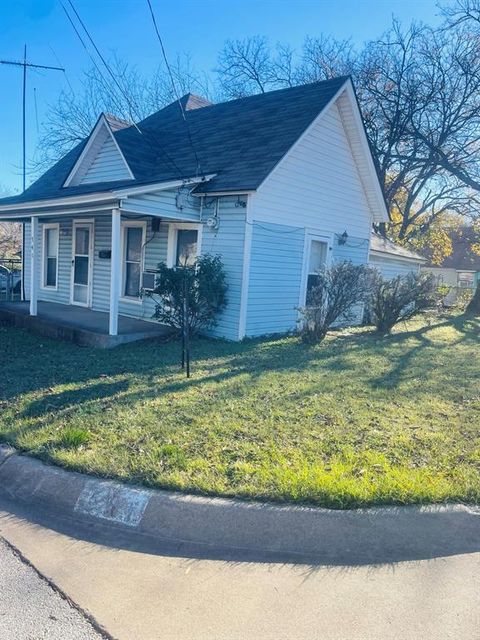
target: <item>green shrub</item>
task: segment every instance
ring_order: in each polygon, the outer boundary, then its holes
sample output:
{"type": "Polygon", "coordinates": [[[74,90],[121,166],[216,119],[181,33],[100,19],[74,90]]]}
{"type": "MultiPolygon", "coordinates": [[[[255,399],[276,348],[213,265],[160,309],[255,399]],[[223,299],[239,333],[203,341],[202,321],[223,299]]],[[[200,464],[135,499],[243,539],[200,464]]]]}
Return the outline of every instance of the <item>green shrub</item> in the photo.
{"type": "Polygon", "coordinates": [[[197,258],[194,266],[182,266],[170,268],[163,263],[158,266],[158,283],[154,291],[148,294],[155,301],[155,309],[154,318],[180,332],[183,328],[185,303],[186,301],[188,327],[192,333],[201,329],[210,328],[216,325],[218,314],[225,308],[227,301],[226,293],[227,288],[225,271],[220,257],[206,254],[197,258]]]}

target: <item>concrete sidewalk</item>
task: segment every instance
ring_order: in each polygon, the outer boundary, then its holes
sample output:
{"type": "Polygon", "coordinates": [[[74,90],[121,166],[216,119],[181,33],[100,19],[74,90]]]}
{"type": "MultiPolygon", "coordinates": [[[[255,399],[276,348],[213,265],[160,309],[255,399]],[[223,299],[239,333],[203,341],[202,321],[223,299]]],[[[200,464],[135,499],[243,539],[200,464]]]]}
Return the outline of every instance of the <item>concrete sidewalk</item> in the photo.
{"type": "Polygon", "coordinates": [[[331,566],[274,562],[252,562],[247,555],[243,561],[239,554],[219,560],[202,559],[182,546],[179,557],[172,548],[163,549],[145,540],[143,552],[136,551],[132,535],[109,524],[90,523],[90,538],[103,542],[87,542],[85,532],[75,521],[63,521],[0,498],[0,534],[16,547],[43,573],[118,640],[334,640],[478,640],[480,627],[480,552],[426,560],[362,566],[331,566]],[[57,531],[49,528],[53,522],[57,531]]]}

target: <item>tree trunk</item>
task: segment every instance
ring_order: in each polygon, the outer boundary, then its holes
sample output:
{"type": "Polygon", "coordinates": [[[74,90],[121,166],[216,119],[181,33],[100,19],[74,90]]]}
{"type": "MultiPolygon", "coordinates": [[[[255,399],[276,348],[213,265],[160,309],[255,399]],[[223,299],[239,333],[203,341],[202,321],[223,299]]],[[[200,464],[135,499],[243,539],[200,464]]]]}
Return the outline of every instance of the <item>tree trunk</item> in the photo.
{"type": "Polygon", "coordinates": [[[480,316],[480,280],[477,285],[476,290],[474,294],[465,311],[466,315],[475,316],[480,316]]]}

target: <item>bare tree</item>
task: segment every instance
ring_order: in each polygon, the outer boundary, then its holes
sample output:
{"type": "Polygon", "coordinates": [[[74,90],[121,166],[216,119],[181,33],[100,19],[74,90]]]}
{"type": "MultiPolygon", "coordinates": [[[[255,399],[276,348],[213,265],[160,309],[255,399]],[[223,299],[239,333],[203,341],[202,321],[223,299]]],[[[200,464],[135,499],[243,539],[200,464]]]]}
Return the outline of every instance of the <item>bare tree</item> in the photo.
{"type": "MultiPolygon", "coordinates": [[[[21,250],[22,233],[20,224],[8,222],[0,222],[0,258],[12,258],[17,256],[21,250]]],[[[12,191],[9,189],[0,185],[0,196],[1,198],[13,195],[12,191]]]]}
{"type": "Polygon", "coordinates": [[[21,225],[17,223],[5,222],[0,222],[0,258],[12,258],[17,256],[21,250],[21,225]]]}
{"type": "Polygon", "coordinates": [[[307,37],[304,42],[301,57],[296,72],[296,76],[297,84],[302,84],[329,79],[336,76],[355,75],[357,55],[351,40],[338,40],[330,36],[322,35],[318,37],[307,37]]]}
{"type": "MultiPolygon", "coordinates": [[[[347,74],[352,76],[356,87],[368,134],[378,165],[378,173],[384,189],[391,218],[390,231],[395,238],[406,242],[424,232],[445,213],[472,214],[478,210],[478,196],[465,186],[465,180],[443,162],[432,139],[448,122],[442,122],[442,109],[445,117],[449,112],[457,135],[465,125],[473,123],[475,107],[471,104],[475,92],[465,93],[465,110],[459,109],[461,98],[455,93],[461,84],[475,86],[480,74],[469,61],[476,43],[466,45],[456,41],[458,37],[414,24],[405,30],[396,20],[380,40],[369,42],[358,54],[349,40],[336,40],[329,37],[307,38],[299,55],[286,45],[277,45],[275,50],[269,49],[266,39],[257,37],[226,45],[221,54],[222,64],[218,70],[223,88],[230,97],[260,92],[267,89],[316,81],[347,74]],[[433,95],[438,86],[440,66],[447,77],[449,68],[454,77],[444,80],[443,90],[433,95]],[[465,76],[463,67],[470,69],[465,76]]],[[[457,162],[466,147],[464,138],[452,154],[457,162]]]]}
{"type": "MultiPolygon", "coordinates": [[[[151,77],[145,77],[136,67],[132,67],[115,56],[109,63],[118,82],[118,87],[113,81],[106,81],[107,76],[94,67],[84,73],[79,92],[68,90],[61,93],[56,103],[50,105],[42,126],[42,133],[32,168],[33,173],[42,172],[71,149],[89,134],[101,112],[111,113],[131,122],[137,122],[175,100],[176,96],[167,72],[160,66],[151,77]]],[[[192,65],[190,57],[186,55],[176,57],[171,67],[178,94],[182,95],[188,92],[199,93],[208,98],[212,90],[207,76],[196,71],[192,65]]]]}
{"type": "Polygon", "coordinates": [[[275,86],[277,81],[268,40],[264,37],[254,36],[240,40],[227,40],[218,57],[218,65],[217,72],[222,93],[228,99],[234,99],[257,93],[262,93],[275,86]]]}

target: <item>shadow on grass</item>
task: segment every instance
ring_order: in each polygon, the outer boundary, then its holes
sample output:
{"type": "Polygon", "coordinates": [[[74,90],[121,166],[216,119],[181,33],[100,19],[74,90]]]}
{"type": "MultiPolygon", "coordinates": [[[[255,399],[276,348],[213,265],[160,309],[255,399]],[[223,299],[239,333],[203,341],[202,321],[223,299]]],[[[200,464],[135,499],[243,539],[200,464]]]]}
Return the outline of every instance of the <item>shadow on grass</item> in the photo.
{"type": "Polygon", "coordinates": [[[74,407],[79,404],[111,397],[128,389],[129,385],[127,380],[104,382],[93,384],[80,388],[72,389],[61,392],[51,393],[31,402],[19,415],[25,418],[32,418],[39,417],[47,413],[60,411],[74,407]]]}
{"type": "MultiPolygon", "coordinates": [[[[423,351],[427,349],[442,350],[442,345],[434,344],[428,337],[432,331],[451,326],[460,334],[460,338],[453,343],[448,343],[447,347],[451,348],[470,341],[474,344],[478,341],[479,322],[462,314],[458,316],[448,317],[437,323],[428,324],[418,329],[400,332],[383,338],[378,337],[379,341],[385,341],[385,346],[392,345],[405,347],[405,351],[397,359],[393,368],[386,376],[378,377],[372,381],[374,385],[387,389],[395,389],[404,378],[407,371],[412,371],[412,364],[414,357],[422,362],[423,351]],[[407,343],[415,339],[415,344],[407,348],[407,343]]],[[[466,367],[468,366],[463,353],[457,359],[452,352],[449,364],[449,370],[457,370],[459,375],[466,375],[466,367]]],[[[427,358],[423,363],[424,367],[424,376],[432,367],[427,358]]]]}
{"type": "MultiPolygon", "coordinates": [[[[442,350],[442,345],[433,344],[429,337],[431,331],[452,325],[461,335],[457,343],[478,340],[479,322],[457,315],[413,330],[401,331],[385,338],[366,332],[331,338],[320,346],[305,345],[295,338],[264,341],[256,340],[234,343],[202,339],[193,342],[193,376],[189,379],[179,377],[179,344],[156,341],[126,345],[111,351],[100,351],[36,337],[21,331],[0,331],[0,351],[3,343],[10,342],[10,350],[4,345],[7,361],[4,366],[9,375],[0,382],[0,399],[9,400],[27,393],[41,392],[42,396],[33,400],[20,412],[19,417],[40,419],[31,423],[32,430],[43,425],[42,417],[53,412],[65,411],[99,400],[121,395],[116,401],[127,404],[168,394],[181,392],[200,385],[240,381],[247,375],[250,384],[255,385],[256,379],[270,372],[280,373],[285,372],[300,373],[319,369],[326,375],[349,371],[354,374],[359,365],[356,356],[361,360],[367,352],[371,356],[384,356],[392,346],[403,351],[396,355],[389,371],[379,376],[362,372],[365,384],[372,388],[394,389],[408,376],[418,375],[412,364],[415,357],[417,368],[424,368],[424,374],[430,370],[430,354],[422,353],[427,349],[442,350]],[[48,390],[53,387],[84,383],[84,387],[52,393],[48,390]],[[129,376],[138,377],[143,391],[129,391],[129,376]],[[91,383],[99,378],[103,381],[91,383]]],[[[464,354],[460,354],[457,363],[452,353],[449,364],[452,369],[466,367],[464,354]]]]}

